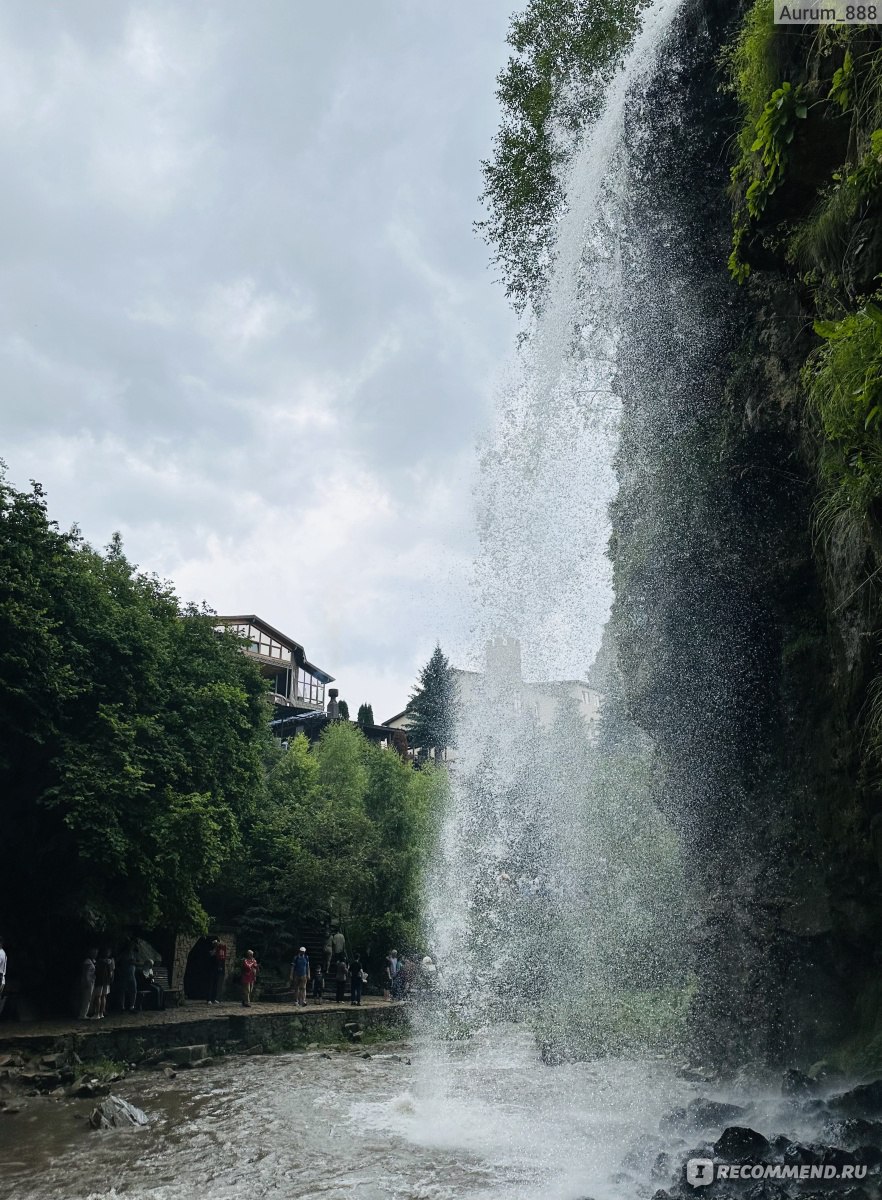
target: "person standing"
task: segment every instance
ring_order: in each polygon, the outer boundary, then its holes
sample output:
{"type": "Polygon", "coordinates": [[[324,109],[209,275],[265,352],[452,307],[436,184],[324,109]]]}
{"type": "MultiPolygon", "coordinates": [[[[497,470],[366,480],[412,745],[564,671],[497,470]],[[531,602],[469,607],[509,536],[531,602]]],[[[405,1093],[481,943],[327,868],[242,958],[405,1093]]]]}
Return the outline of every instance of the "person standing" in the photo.
{"type": "Polygon", "coordinates": [[[315,1004],[322,1003],[324,987],[324,975],[322,962],[318,961],[315,967],[313,978],[312,994],[315,1004]]]}
{"type": "Polygon", "coordinates": [[[336,990],[335,1002],[340,1003],[344,1001],[345,997],[346,984],[349,977],[349,971],[345,959],[341,958],[337,962],[335,970],[336,990]]]}
{"type": "Polygon", "coordinates": [[[418,972],[417,964],[413,958],[408,955],[404,957],[400,970],[401,989],[402,999],[407,999],[411,994],[415,988],[418,972]]]}
{"type": "Polygon", "coordinates": [[[249,949],[243,961],[241,981],[243,992],[242,1005],[251,1007],[253,989],[260,968],[253,951],[249,949]]]}
{"type": "Polygon", "coordinates": [[[361,1006],[361,1001],[364,982],[366,977],[363,968],[360,956],[357,954],[350,966],[351,978],[351,983],[350,992],[352,1005],[361,1006]]]}
{"type": "Polygon", "coordinates": [[[134,1011],[136,1006],[137,998],[136,963],[135,950],[134,944],[129,944],[124,950],[119,962],[122,990],[122,1005],[123,1011],[134,1011]]]}
{"type": "Polygon", "coordinates": [[[391,949],[385,961],[384,999],[388,1000],[392,1000],[393,994],[397,987],[396,982],[399,970],[399,963],[397,955],[397,950],[391,949]]]}
{"type": "Polygon", "coordinates": [[[208,995],[208,1003],[216,1005],[221,1003],[220,997],[223,993],[227,955],[227,946],[218,937],[214,937],[209,948],[209,970],[210,968],[208,995]]]}
{"type": "Polygon", "coordinates": [[[346,957],[346,940],[342,930],[338,928],[334,932],[332,936],[332,948],[335,961],[346,957]]]}
{"type": "Polygon", "coordinates": [[[101,952],[95,964],[95,975],[92,1005],[92,1015],[97,1019],[102,1019],[106,1017],[106,1005],[113,981],[115,972],[115,961],[110,947],[104,947],[101,952]]]}
{"type": "Polygon", "coordinates": [[[98,953],[97,948],[90,948],[81,966],[79,978],[77,1012],[80,1020],[90,1019],[89,1012],[92,1001],[95,984],[96,972],[96,961],[98,953]]]}
{"type": "Polygon", "coordinates": [[[307,986],[311,977],[309,960],[305,947],[301,946],[291,965],[291,970],[288,983],[293,983],[295,988],[295,1005],[305,1007],[307,986]]]}
{"type": "Polygon", "coordinates": [[[329,976],[333,954],[333,938],[330,930],[323,948],[324,964],[324,974],[329,976]]]}

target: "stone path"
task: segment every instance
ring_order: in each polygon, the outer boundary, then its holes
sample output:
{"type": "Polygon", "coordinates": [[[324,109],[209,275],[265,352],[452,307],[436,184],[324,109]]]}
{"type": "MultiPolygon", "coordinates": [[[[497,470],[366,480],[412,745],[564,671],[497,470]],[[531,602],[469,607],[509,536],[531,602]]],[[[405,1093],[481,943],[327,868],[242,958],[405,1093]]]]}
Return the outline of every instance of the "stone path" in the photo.
{"type": "Polygon", "coordinates": [[[377,997],[364,997],[360,1009],[346,1002],[339,1004],[325,1000],[317,1005],[310,1000],[306,1008],[300,1008],[291,1003],[255,1002],[249,1010],[236,1000],[210,1005],[203,1001],[193,1000],[179,1007],[169,1008],[163,1011],[141,1011],[133,1013],[112,1012],[104,1020],[86,1020],[64,1019],[29,1022],[0,1021],[0,1041],[7,1043],[16,1038],[60,1037],[72,1034],[89,1034],[126,1029],[133,1031],[144,1028],[215,1019],[219,1020],[246,1013],[263,1016],[295,1013],[308,1018],[310,1013],[320,1014],[335,1011],[357,1013],[367,1009],[395,1009],[401,1007],[401,1002],[389,1002],[377,997]]]}

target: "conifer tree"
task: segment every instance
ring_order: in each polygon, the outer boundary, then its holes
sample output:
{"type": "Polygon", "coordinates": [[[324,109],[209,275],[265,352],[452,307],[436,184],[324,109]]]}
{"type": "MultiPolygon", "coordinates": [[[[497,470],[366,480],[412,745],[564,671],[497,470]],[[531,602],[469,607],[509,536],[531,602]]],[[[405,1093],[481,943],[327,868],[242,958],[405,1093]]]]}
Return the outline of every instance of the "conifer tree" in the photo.
{"type": "Polygon", "coordinates": [[[376,724],[375,723],[372,705],[368,703],[362,703],[359,707],[357,715],[357,723],[359,727],[364,727],[376,724]]]}
{"type": "Polygon", "coordinates": [[[438,644],[433,652],[427,664],[420,672],[417,685],[412,693],[405,710],[410,722],[408,729],[408,738],[411,744],[417,747],[434,749],[437,757],[443,749],[455,745],[455,733],[456,711],[458,698],[455,678],[449,662],[438,644]]]}

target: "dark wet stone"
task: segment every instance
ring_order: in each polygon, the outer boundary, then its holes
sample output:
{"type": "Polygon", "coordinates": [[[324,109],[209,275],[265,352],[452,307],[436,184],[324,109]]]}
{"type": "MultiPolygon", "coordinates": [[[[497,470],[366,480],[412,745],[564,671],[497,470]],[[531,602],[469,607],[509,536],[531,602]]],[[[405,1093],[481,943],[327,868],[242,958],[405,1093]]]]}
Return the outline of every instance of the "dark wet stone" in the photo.
{"type": "Polygon", "coordinates": [[[659,1127],[662,1132],[667,1132],[685,1129],[688,1124],[687,1109],[679,1105],[662,1116],[659,1122],[659,1127]]]}
{"type": "Polygon", "coordinates": [[[717,1156],[728,1161],[736,1161],[761,1158],[769,1153],[770,1147],[768,1140],[760,1133],[747,1127],[731,1126],[725,1129],[720,1137],[714,1145],[714,1150],[717,1156]]]}
{"type": "Polygon", "coordinates": [[[791,1142],[783,1152],[783,1162],[788,1165],[816,1165],[820,1164],[824,1148],[815,1145],[798,1142],[791,1142]]]}
{"type": "Polygon", "coordinates": [[[780,1181],[764,1180],[751,1185],[744,1194],[744,1200],[787,1200],[790,1194],[786,1185],[780,1181]]]}
{"type": "Polygon", "coordinates": [[[869,1172],[878,1173],[879,1168],[882,1167],[882,1148],[876,1145],[872,1145],[866,1144],[854,1148],[855,1159],[858,1164],[866,1166],[869,1172]]]}
{"type": "Polygon", "coordinates": [[[854,1153],[848,1150],[835,1146],[829,1146],[824,1151],[822,1157],[822,1163],[825,1165],[830,1165],[834,1166],[838,1169],[846,1165],[852,1165],[856,1163],[856,1159],[854,1153]]]}
{"type": "Polygon", "coordinates": [[[867,1117],[882,1115],[882,1080],[877,1080],[870,1083],[860,1085],[846,1092],[832,1098],[828,1101],[829,1107],[833,1110],[851,1115],[867,1117]]]}
{"type": "Polygon", "coordinates": [[[93,1078],[82,1077],[73,1082],[67,1090],[67,1094],[80,1098],[95,1098],[110,1095],[110,1083],[102,1083],[93,1078]]]}
{"type": "Polygon", "coordinates": [[[656,1156],[655,1160],[652,1166],[650,1174],[653,1179],[662,1179],[669,1178],[672,1173],[672,1167],[671,1158],[668,1152],[664,1151],[660,1151],[656,1156]]]}
{"type": "Polygon", "coordinates": [[[744,1115],[746,1110],[743,1106],[699,1097],[690,1102],[686,1109],[688,1123],[696,1128],[709,1128],[715,1126],[723,1126],[744,1115]]]}
{"type": "Polygon", "coordinates": [[[784,1072],[782,1080],[782,1095],[793,1097],[805,1097],[813,1095],[818,1089],[818,1082],[810,1076],[795,1068],[791,1068],[784,1072]]]}
{"type": "Polygon", "coordinates": [[[870,1121],[864,1118],[854,1117],[841,1120],[830,1121],[824,1126],[822,1136],[831,1143],[853,1149],[860,1145],[882,1144],[882,1122],[876,1121],[870,1121]]]}
{"type": "Polygon", "coordinates": [[[632,1146],[623,1158],[621,1164],[624,1169],[640,1173],[648,1171],[657,1156],[664,1148],[665,1144],[661,1138],[654,1134],[645,1136],[639,1143],[632,1146]]]}

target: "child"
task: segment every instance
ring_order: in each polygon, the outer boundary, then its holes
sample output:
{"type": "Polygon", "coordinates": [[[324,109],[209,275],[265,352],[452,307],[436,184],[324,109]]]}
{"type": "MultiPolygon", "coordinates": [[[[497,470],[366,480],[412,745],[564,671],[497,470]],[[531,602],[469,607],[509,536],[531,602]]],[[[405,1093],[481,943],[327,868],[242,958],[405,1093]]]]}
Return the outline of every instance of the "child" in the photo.
{"type": "Polygon", "coordinates": [[[251,1007],[252,992],[260,968],[253,951],[249,949],[243,962],[242,975],[241,980],[243,992],[243,998],[242,1002],[243,1006],[251,1007]]]}
{"type": "Polygon", "coordinates": [[[316,965],[313,980],[313,987],[312,991],[313,997],[315,1003],[321,1003],[323,996],[324,983],[323,966],[320,960],[316,965]]]}

